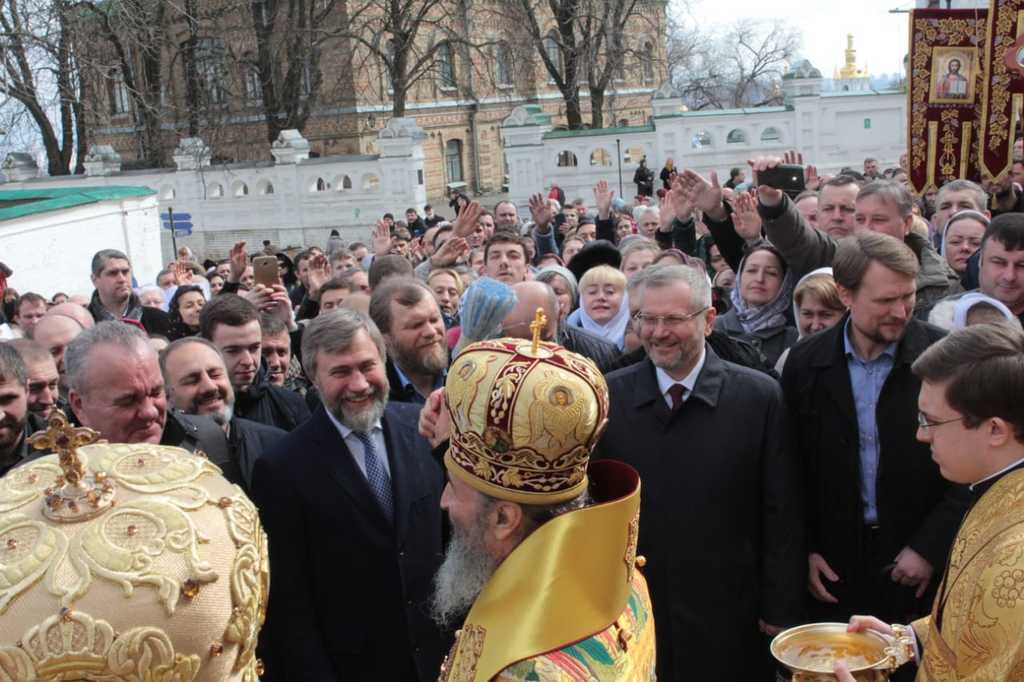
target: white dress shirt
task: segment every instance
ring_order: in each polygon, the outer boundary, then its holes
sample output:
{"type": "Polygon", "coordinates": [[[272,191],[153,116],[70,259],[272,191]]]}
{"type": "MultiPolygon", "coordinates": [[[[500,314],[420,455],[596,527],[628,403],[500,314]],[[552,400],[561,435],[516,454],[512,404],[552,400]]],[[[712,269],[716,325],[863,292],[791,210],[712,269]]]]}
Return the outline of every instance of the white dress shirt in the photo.
{"type": "MultiPolygon", "coordinates": [[[[361,472],[366,476],[366,462],[363,444],[351,428],[341,423],[330,410],[326,410],[328,417],[338,430],[361,472]]],[[[378,456],[382,463],[384,469],[390,478],[391,472],[381,423],[378,419],[371,427],[369,435],[378,456]]]]}
{"type": "Polygon", "coordinates": [[[706,350],[702,347],[700,356],[696,364],[689,374],[684,377],[680,382],[670,377],[662,368],[656,368],[656,375],[659,388],[663,397],[670,409],[673,405],[672,397],[669,393],[669,389],[676,384],[682,384],[685,389],[682,399],[684,403],[692,393],[694,389],[697,379],[705,363],[706,355],[706,350]]]}

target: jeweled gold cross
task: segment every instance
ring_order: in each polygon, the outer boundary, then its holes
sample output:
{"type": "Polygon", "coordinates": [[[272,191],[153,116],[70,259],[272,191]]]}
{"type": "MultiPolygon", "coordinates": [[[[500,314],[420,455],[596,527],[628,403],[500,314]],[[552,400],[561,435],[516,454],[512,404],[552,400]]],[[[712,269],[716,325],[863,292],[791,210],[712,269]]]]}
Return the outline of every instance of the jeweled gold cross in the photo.
{"type": "Polygon", "coordinates": [[[96,441],[100,435],[97,431],[86,427],[75,427],[70,424],[65,414],[56,408],[48,419],[48,427],[46,431],[36,433],[29,438],[28,443],[37,449],[49,449],[58,455],[60,465],[64,473],[65,482],[73,486],[78,486],[85,474],[85,468],[77,452],[78,448],[96,441]]]}
{"type": "Polygon", "coordinates": [[[536,310],[534,320],[530,323],[529,327],[532,333],[532,345],[531,349],[534,356],[539,351],[540,337],[542,330],[547,326],[547,318],[542,308],[538,307],[536,310]]]}

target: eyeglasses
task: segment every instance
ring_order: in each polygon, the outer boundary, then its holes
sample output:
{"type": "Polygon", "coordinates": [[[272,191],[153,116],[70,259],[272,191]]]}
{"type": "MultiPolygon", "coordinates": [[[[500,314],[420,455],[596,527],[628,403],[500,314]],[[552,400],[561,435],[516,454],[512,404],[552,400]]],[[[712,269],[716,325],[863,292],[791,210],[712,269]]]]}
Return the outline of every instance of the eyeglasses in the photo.
{"type": "Polygon", "coordinates": [[[659,322],[663,323],[667,327],[676,327],[700,315],[710,309],[710,307],[706,307],[685,315],[672,314],[668,315],[653,315],[641,312],[637,312],[632,319],[641,326],[656,328],[659,322]]]}
{"type": "Polygon", "coordinates": [[[963,417],[954,418],[942,421],[932,422],[928,421],[928,418],[922,413],[918,411],[918,422],[919,426],[922,430],[926,430],[946,424],[963,420],[963,417]]]}

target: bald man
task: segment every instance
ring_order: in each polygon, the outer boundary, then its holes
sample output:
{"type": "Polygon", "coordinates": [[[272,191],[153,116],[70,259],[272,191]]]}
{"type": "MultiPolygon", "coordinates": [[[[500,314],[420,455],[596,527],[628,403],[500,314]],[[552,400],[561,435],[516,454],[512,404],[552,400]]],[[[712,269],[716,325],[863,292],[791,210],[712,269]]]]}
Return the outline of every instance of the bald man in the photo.
{"type": "Polygon", "coordinates": [[[84,327],[75,319],[65,315],[48,313],[37,324],[34,330],[34,341],[48,351],[53,358],[58,371],[60,392],[61,396],[67,396],[67,383],[64,360],[65,349],[72,340],[82,333],[84,327]]]}
{"type": "Polygon", "coordinates": [[[92,316],[85,307],[76,303],[68,302],[64,302],[54,306],[47,311],[47,315],[63,315],[71,318],[75,320],[85,329],[89,329],[93,327],[95,323],[92,316]]]}
{"type": "Polygon", "coordinates": [[[609,370],[620,354],[618,348],[613,344],[579,327],[564,324],[559,328],[559,308],[556,294],[548,284],[535,281],[526,281],[511,286],[517,297],[517,303],[505,318],[502,325],[504,335],[519,338],[532,338],[532,333],[528,325],[533,321],[536,309],[541,308],[548,320],[547,327],[542,334],[542,340],[554,340],[566,349],[584,356],[593,361],[601,372],[609,370]]]}

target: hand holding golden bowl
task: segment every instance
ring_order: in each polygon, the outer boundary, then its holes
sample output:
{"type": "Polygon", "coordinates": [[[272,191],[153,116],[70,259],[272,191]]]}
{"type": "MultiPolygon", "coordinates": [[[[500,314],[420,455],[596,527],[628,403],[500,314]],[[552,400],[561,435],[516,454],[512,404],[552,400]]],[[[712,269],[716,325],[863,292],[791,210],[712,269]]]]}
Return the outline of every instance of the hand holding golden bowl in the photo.
{"type": "Polygon", "coordinates": [[[888,679],[889,673],[913,658],[913,641],[905,626],[890,626],[870,617],[854,617],[849,625],[841,623],[819,623],[800,626],[782,632],[771,642],[772,655],[792,672],[792,682],[883,682],[888,679]]]}

